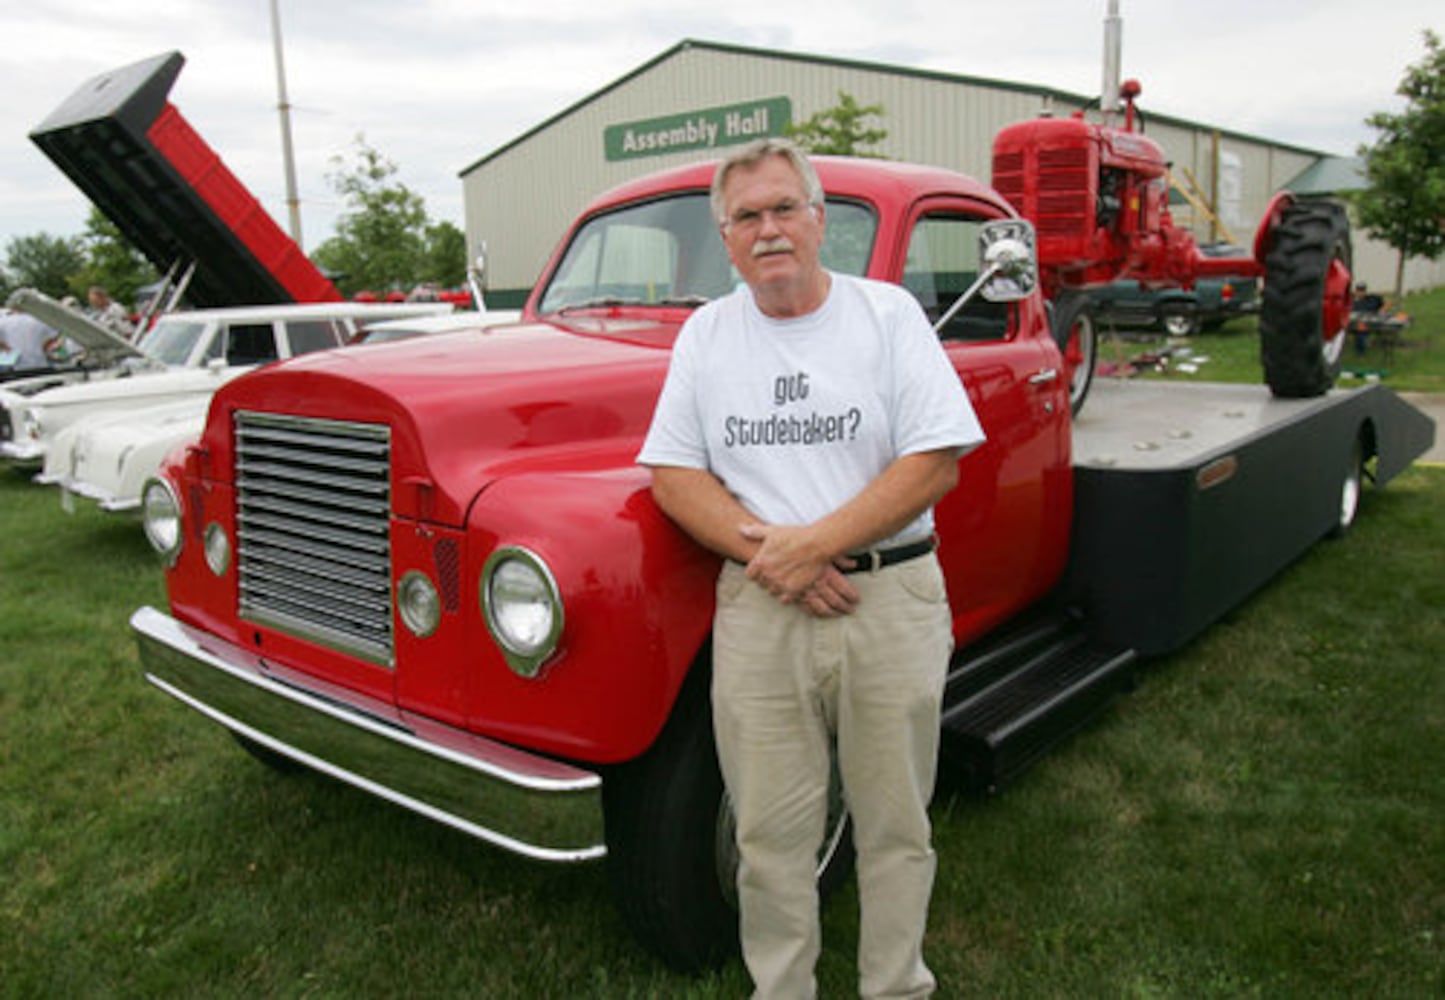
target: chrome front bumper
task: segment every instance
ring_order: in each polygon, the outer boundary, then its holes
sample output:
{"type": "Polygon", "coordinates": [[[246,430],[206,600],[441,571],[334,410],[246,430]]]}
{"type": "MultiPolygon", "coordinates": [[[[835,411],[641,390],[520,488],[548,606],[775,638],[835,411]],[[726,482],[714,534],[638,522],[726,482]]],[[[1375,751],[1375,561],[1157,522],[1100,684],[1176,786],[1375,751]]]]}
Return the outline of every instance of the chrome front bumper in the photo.
{"type": "Polygon", "coordinates": [[[275,679],[257,656],[181,623],[154,608],[142,607],[130,617],[147,680],[163,691],[243,737],[312,768],[502,848],[540,861],[585,862],[605,855],[601,779],[597,774],[426,720],[387,718],[275,679]]]}
{"type": "Polygon", "coordinates": [[[0,443],[0,458],[22,467],[42,466],[46,452],[46,447],[37,442],[22,440],[0,443]]]}

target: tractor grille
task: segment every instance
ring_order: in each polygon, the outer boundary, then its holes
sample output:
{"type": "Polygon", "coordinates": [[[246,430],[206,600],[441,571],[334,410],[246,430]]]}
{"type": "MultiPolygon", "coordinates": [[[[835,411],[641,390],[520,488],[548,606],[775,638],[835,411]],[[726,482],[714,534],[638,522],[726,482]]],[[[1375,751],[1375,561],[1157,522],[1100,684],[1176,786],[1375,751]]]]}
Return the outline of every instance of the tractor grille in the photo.
{"type": "Polygon", "coordinates": [[[383,664],[392,663],[391,564],[389,542],[389,432],[386,426],[242,412],[235,415],[239,600],[240,617],[383,664]]]}
{"type": "Polygon", "coordinates": [[[1087,233],[1093,206],[1090,190],[1089,158],[1086,150],[1077,148],[1040,149],[1038,161],[1038,200],[1036,224],[1040,236],[1080,237],[1087,233]]]}

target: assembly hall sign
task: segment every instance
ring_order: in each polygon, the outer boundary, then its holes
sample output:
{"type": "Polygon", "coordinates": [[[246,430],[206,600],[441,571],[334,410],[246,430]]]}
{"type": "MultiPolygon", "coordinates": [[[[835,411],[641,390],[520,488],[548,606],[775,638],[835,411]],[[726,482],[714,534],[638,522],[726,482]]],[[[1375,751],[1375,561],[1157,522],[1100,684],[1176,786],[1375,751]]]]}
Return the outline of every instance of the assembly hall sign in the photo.
{"type": "Polygon", "coordinates": [[[719,147],[747,142],[760,137],[781,135],[791,120],[791,100],[787,97],[777,97],[741,104],[697,110],[675,115],[609,126],[604,129],[605,158],[608,162],[686,152],[705,151],[719,147]]]}

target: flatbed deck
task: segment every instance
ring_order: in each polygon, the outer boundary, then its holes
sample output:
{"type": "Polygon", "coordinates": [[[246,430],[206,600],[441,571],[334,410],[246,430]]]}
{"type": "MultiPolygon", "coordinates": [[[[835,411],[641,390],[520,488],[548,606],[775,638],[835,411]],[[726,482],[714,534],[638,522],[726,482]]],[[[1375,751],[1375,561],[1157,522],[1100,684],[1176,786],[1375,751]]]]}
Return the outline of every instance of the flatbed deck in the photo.
{"type": "Polygon", "coordinates": [[[1307,399],[1278,399],[1261,385],[1192,382],[1098,379],[1093,385],[1086,405],[1075,419],[1073,460],[1076,468],[1155,470],[1194,466],[1221,449],[1230,449],[1253,437],[1270,433],[1285,423],[1309,418],[1314,412],[1334,405],[1349,392],[1338,389],[1324,396],[1307,399]]]}

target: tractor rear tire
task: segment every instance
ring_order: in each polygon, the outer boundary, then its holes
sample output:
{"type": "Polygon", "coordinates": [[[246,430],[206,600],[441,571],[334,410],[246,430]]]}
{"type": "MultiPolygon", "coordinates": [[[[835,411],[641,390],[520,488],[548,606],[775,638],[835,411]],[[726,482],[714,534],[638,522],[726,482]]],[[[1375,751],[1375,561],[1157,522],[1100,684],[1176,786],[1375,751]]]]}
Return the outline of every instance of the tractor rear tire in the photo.
{"type": "Polygon", "coordinates": [[[1339,371],[1349,310],[1351,250],[1348,222],[1342,205],[1324,201],[1303,201],[1287,206],[1274,230],[1271,246],[1265,258],[1266,273],[1260,312],[1261,356],[1265,379],[1275,396],[1290,398],[1306,398],[1322,395],[1332,387],[1339,371]]]}
{"type": "Polygon", "coordinates": [[[1087,293],[1072,291],[1060,292],[1054,302],[1051,320],[1052,333],[1063,358],[1064,374],[1068,384],[1071,415],[1077,416],[1083,406],[1091,386],[1096,362],[1098,336],[1092,301],[1087,293]]]}

